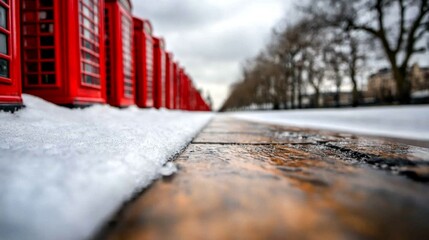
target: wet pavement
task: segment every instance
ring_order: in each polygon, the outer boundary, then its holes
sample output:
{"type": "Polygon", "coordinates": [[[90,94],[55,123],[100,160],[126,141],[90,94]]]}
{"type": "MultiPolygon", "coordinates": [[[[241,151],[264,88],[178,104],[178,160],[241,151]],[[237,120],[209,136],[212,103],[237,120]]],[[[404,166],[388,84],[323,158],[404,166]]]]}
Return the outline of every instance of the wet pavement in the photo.
{"type": "Polygon", "coordinates": [[[122,209],[97,238],[105,239],[315,239],[429,239],[429,149],[389,142],[385,140],[331,132],[292,128],[249,122],[221,116],[215,118],[194,140],[175,161],[179,169],[175,175],[157,181],[148,189],[122,209]]]}

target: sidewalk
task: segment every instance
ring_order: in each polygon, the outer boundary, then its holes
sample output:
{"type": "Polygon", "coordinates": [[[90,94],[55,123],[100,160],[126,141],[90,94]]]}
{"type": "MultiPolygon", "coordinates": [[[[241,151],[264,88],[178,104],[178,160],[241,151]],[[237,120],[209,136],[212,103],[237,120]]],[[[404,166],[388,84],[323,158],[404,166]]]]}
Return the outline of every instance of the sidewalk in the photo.
{"type": "Polygon", "coordinates": [[[116,239],[327,239],[423,239],[429,236],[429,153],[428,149],[387,142],[383,140],[359,137],[349,134],[339,134],[322,131],[288,128],[249,122],[218,116],[211,122],[176,160],[179,170],[174,176],[158,180],[140,196],[125,207],[109,225],[99,238],[116,239]]]}

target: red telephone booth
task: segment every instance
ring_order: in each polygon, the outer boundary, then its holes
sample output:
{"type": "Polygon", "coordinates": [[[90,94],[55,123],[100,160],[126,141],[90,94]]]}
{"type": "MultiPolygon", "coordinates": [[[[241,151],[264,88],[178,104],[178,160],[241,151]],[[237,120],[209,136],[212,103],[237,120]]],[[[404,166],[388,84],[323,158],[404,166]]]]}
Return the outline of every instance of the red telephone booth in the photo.
{"type": "Polygon", "coordinates": [[[179,98],[180,100],[179,105],[179,109],[184,110],[185,110],[185,82],[186,84],[185,77],[185,70],[182,68],[180,68],[180,76],[179,83],[180,81],[179,94],[179,98]]]}
{"type": "Polygon", "coordinates": [[[190,110],[192,111],[196,111],[198,108],[198,97],[199,93],[196,89],[193,84],[191,84],[190,89],[190,110]]]}
{"type": "Polygon", "coordinates": [[[171,53],[166,53],[166,92],[165,96],[166,100],[166,108],[170,109],[174,109],[174,78],[175,76],[174,71],[173,54],[171,53]]]}
{"type": "Polygon", "coordinates": [[[106,50],[106,64],[107,98],[109,105],[120,107],[126,107],[135,103],[134,97],[135,93],[134,65],[133,34],[133,19],[131,14],[132,8],[131,0],[106,0],[105,9],[105,16],[106,32],[105,36],[106,50]]]}
{"type": "Polygon", "coordinates": [[[203,111],[204,109],[204,101],[201,95],[202,94],[198,92],[197,97],[197,105],[196,110],[199,111],[203,111]]]}
{"type": "Polygon", "coordinates": [[[19,21],[19,0],[10,0],[8,1],[0,1],[0,109],[5,110],[13,111],[22,106],[21,89],[20,49],[19,45],[20,39],[20,34],[19,30],[20,26],[19,21]]]}
{"type": "Polygon", "coordinates": [[[155,108],[160,108],[166,106],[165,100],[166,74],[166,61],[165,44],[163,39],[154,37],[153,39],[154,49],[154,100],[154,104],[155,108]]]}
{"type": "Polygon", "coordinates": [[[189,106],[188,110],[193,111],[195,110],[195,90],[192,85],[189,88],[189,106]]]}
{"type": "Polygon", "coordinates": [[[180,68],[177,62],[174,62],[173,67],[174,76],[173,77],[173,108],[176,109],[180,109],[179,105],[180,101],[179,95],[180,89],[179,90],[180,84],[180,68]]]}
{"type": "Polygon", "coordinates": [[[136,92],[135,100],[137,105],[142,108],[154,107],[153,80],[153,54],[152,27],[151,23],[147,20],[143,20],[133,17],[134,27],[134,47],[135,53],[134,57],[136,74],[136,88],[135,92],[136,92]]]}
{"type": "Polygon", "coordinates": [[[23,86],[24,92],[36,95],[54,103],[64,105],[87,105],[93,103],[105,103],[105,98],[105,57],[103,35],[104,35],[103,14],[104,0],[71,0],[67,1],[53,0],[21,0],[22,32],[23,86]]]}
{"type": "Polygon", "coordinates": [[[183,89],[182,90],[183,106],[183,110],[189,110],[189,79],[187,74],[185,73],[187,72],[183,72],[183,80],[182,84],[183,89]]]}
{"type": "Polygon", "coordinates": [[[189,110],[190,108],[190,104],[189,106],[190,100],[190,80],[188,76],[184,71],[182,75],[181,84],[181,109],[184,110],[189,110]]]}
{"type": "Polygon", "coordinates": [[[181,83],[182,85],[181,81],[183,73],[183,69],[180,66],[178,62],[177,65],[177,72],[176,81],[177,85],[176,92],[176,109],[181,109],[181,100],[182,102],[181,95],[181,88],[182,90],[181,83]]]}

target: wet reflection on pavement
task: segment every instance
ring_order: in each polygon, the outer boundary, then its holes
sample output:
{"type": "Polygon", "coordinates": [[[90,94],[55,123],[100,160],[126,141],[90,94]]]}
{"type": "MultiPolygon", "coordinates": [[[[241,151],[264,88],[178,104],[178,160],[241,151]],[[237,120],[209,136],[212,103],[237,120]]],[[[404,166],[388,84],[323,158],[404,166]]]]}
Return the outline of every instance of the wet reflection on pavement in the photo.
{"type": "Polygon", "coordinates": [[[395,239],[423,239],[429,237],[429,183],[429,153],[428,149],[388,142],[384,140],[295,128],[288,128],[242,121],[230,118],[218,117],[213,120],[175,161],[179,169],[175,176],[157,181],[139,197],[123,209],[99,238],[118,239],[321,239],[359,239],[363,238],[376,239],[382,238],[395,239]]]}

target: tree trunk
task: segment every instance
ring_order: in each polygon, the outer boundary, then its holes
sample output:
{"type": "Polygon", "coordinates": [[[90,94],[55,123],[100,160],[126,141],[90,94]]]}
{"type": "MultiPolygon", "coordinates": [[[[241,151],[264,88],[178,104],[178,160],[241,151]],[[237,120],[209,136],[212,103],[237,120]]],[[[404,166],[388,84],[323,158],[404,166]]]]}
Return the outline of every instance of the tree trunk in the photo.
{"type": "Polygon", "coordinates": [[[337,76],[336,88],[335,99],[335,107],[339,108],[340,106],[340,102],[341,86],[341,82],[339,78],[341,77],[339,76],[337,76]]]}
{"type": "Polygon", "coordinates": [[[411,84],[408,79],[407,74],[407,64],[403,64],[402,67],[399,67],[396,61],[396,57],[395,54],[391,52],[387,52],[386,54],[391,65],[392,73],[394,79],[396,84],[396,95],[395,97],[397,101],[401,104],[409,104],[411,101],[411,84]]]}
{"type": "Polygon", "coordinates": [[[299,71],[297,80],[298,80],[298,108],[301,109],[302,109],[302,74],[301,76],[302,71],[300,67],[298,70],[299,71]]]}
{"type": "Polygon", "coordinates": [[[352,105],[353,107],[357,107],[359,105],[360,99],[359,93],[357,87],[357,86],[354,82],[353,86],[352,101],[352,105]]]}
{"type": "Polygon", "coordinates": [[[313,103],[315,108],[319,108],[320,91],[318,88],[317,88],[315,88],[314,99],[313,101],[315,102],[313,103]]]}
{"type": "Polygon", "coordinates": [[[280,110],[280,106],[279,102],[275,101],[277,102],[274,102],[273,106],[273,110],[280,110]]]}
{"type": "Polygon", "coordinates": [[[294,79],[292,79],[291,86],[291,90],[290,99],[291,109],[295,109],[295,83],[294,79]]]}
{"type": "Polygon", "coordinates": [[[334,97],[335,105],[336,108],[339,108],[340,106],[340,93],[338,87],[334,97]]]}
{"type": "Polygon", "coordinates": [[[358,90],[357,82],[355,74],[355,72],[352,68],[350,72],[351,73],[350,75],[353,86],[352,99],[352,105],[353,107],[357,107],[359,105],[360,99],[359,93],[358,90]]]}
{"type": "Polygon", "coordinates": [[[287,69],[284,73],[284,79],[286,87],[285,90],[284,95],[285,93],[284,98],[284,109],[289,109],[288,98],[289,96],[288,95],[290,84],[290,74],[287,69]]]}
{"type": "Polygon", "coordinates": [[[400,104],[410,104],[411,100],[411,83],[408,78],[407,74],[407,70],[405,66],[404,68],[395,68],[397,69],[393,71],[393,76],[394,76],[397,89],[396,96],[397,102],[398,100],[400,104]]]}

